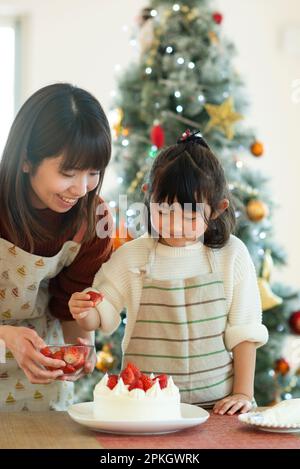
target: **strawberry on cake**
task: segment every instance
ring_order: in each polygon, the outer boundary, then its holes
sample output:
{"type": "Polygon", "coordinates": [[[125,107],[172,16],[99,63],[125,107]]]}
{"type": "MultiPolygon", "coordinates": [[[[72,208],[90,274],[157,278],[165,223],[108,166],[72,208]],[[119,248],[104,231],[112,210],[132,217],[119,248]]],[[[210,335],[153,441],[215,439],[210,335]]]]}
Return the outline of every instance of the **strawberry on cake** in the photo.
{"type": "Polygon", "coordinates": [[[106,374],[96,386],[94,390],[94,417],[100,420],[164,420],[177,419],[181,418],[180,405],[180,396],[178,387],[174,383],[172,378],[166,375],[150,376],[144,374],[132,363],[128,363],[125,369],[118,375],[110,375],[106,374]]]}

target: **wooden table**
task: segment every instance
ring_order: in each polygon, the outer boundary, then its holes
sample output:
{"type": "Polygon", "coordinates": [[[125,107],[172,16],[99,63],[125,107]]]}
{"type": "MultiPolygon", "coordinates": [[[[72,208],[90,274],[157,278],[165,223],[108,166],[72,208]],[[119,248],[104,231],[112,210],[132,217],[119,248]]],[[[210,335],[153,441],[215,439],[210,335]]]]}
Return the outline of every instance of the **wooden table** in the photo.
{"type": "Polygon", "coordinates": [[[66,412],[53,412],[41,413],[36,412],[0,413],[0,449],[68,449],[129,449],[146,448],[158,450],[162,448],[179,449],[183,448],[196,449],[219,449],[223,448],[237,449],[256,448],[279,449],[300,449],[300,433],[289,434],[275,433],[267,433],[245,425],[238,421],[237,416],[222,416],[212,415],[204,424],[178,432],[162,435],[117,435],[93,432],[71,420],[66,412]]]}

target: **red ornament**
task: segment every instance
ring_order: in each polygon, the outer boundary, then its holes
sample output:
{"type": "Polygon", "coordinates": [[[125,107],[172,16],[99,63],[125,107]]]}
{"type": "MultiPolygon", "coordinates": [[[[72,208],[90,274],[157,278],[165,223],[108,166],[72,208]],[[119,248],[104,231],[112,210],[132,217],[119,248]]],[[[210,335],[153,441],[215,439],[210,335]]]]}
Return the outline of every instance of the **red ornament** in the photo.
{"type": "Polygon", "coordinates": [[[156,124],[152,127],[151,132],[151,140],[152,144],[156,146],[158,149],[164,146],[165,138],[165,134],[163,128],[158,124],[156,124]]]}
{"type": "Polygon", "coordinates": [[[214,12],[212,15],[212,17],[216,24],[221,24],[223,20],[223,15],[219,12],[214,12]]]}
{"type": "Polygon", "coordinates": [[[287,374],[290,370],[290,366],[288,362],[283,358],[279,358],[281,359],[276,360],[275,365],[275,372],[282,374],[283,376],[287,374]]]}
{"type": "Polygon", "coordinates": [[[289,324],[291,329],[293,333],[298,334],[300,334],[300,311],[295,311],[297,312],[292,313],[289,319],[289,324]]]}

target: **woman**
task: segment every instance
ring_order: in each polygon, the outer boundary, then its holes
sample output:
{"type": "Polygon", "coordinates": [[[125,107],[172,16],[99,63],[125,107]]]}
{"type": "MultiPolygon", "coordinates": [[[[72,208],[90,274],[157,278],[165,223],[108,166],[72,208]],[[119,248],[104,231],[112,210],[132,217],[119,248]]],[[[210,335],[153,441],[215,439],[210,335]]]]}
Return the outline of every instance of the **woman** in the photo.
{"type": "MultiPolygon", "coordinates": [[[[44,356],[38,351],[47,344],[74,343],[77,339],[81,343],[93,342],[93,336],[80,328],[69,313],[68,300],[72,293],[91,284],[94,275],[111,254],[112,244],[109,236],[99,238],[96,234],[96,207],[103,202],[98,195],[111,153],[111,139],[108,121],[99,102],[88,91],[62,83],[44,87],[32,95],[21,108],[11,128],[0,165],[0,338],[7,344],[6,363],[0,365],[0,411],[41,410],[51,409],[64,410],[72,401],[73,383],[59,379],[61,362],[44,356]],[[46,366],[53,366],[53,371],[46,370],[46,366]]],[[[94,364],[88,364],[85,371],[91,371],[94,364]]]]}

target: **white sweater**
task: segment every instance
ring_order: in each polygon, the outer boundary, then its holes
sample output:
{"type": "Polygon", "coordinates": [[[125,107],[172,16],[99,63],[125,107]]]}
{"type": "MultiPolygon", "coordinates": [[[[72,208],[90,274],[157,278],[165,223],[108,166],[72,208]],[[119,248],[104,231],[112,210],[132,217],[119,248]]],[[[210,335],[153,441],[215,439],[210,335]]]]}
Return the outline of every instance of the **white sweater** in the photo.
{"type": "MultiPolygon", "coordinates": [[[[255,269],[247,249],[243,242],[232,234],[229,240],[223,248],[214,250],[217,270],[223,279],[226,299],[226,305],[228,317],[224,340],[226,348],[230,351],[238,344],[244,341],[255,342],[258,348],[268,341],[268,332],[265,326],[261,324],[262,313],[255,269]]],[[[104,294],[104,300],[97,307],[101,322],[100,328],[103,333],[110,334],[117,328],[120,322],[120,313],[125,306],[127,310],[127,321],[122,349],[125,352],[134,328],[136,317],[139,307],[142,290],[142,276],[134,273],[148,264],[150,251],[154,248],[155,241],[146,233],[139,238],[125,244],[113,253],[109,261],[102,265],[100,271],[96,274],[93,285],[94,289],[104,294]]],[[[187,278],[212,272],[204,245],[200,242],[195,244],[183,247],[175,248],[158,243],[156,251],[155,261],[152,267],[151,274],[153,278],[162,280],[187,278]]]]}

